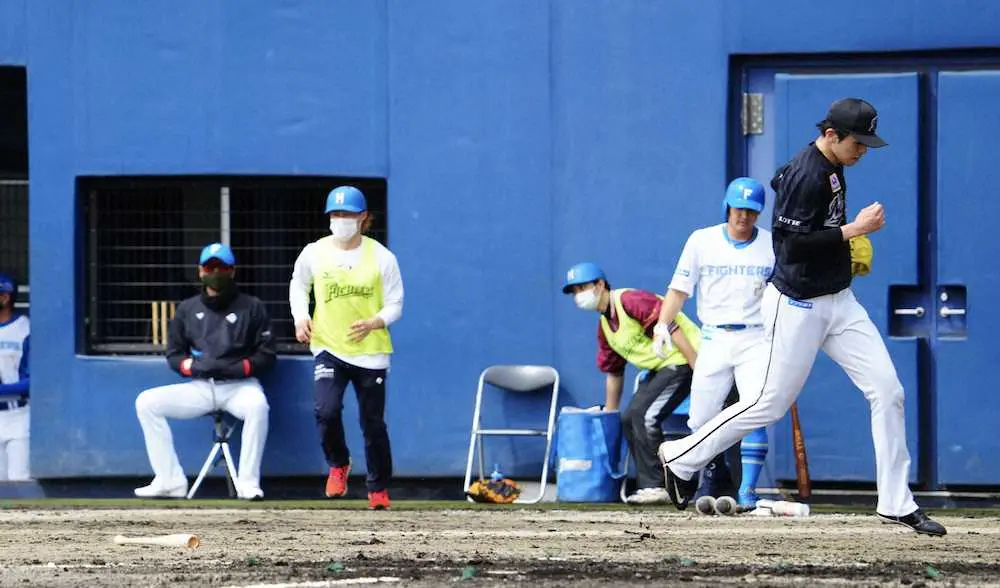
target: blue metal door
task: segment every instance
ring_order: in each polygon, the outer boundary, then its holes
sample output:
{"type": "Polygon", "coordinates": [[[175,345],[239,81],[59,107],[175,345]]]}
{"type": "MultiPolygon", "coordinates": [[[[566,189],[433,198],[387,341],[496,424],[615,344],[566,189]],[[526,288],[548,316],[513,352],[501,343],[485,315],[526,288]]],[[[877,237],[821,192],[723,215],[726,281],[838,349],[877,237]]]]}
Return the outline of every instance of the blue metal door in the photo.
{"type": "Polygon", "coordinates": [[[1000,167],[996,141],[1000,135],[1000,117],[997,113],[997,98],[1000,94],[1000,71],[940,72],[937,84],[937,122],[936,241],[937,275],[933,312],[937,337],[934,350],[938,479],[941,484],[997,484],[1000,480],[1000,407],[996,371],[1000,358],[996,338],[1000,322],[1000,271],[996,258],[996,223],[1000,215],[999,179],[1000,167]]]}
{"type": "MultiPolygon", "coordinates": [[[[886,149],[872,150],[857,166],[846,170],[848,217],[876,200],[886,205],[887,225],[872,237],[875,254],[872,274],[855,279],[853,289],[884,337],[906,392],[907,442],[914,462],[910,479],[916,481],[918,402],[918,339],[925,336],[919,319],[908,324],[909,315],[890,338],[890,319],[902,293],[918,292],[918,212],[919,89],[917,73],[846,75],[792,75],[779,73],[773,76],[773,104],[765,123],[765,133],[774,133],[770,138],[757,138],[758,145],[773,145],[773,155],[750,151],[749,169],[766,185],[773,170],[818,136],[816,126],[834,100],[850,96],[863,97],[879,109],[879,133],[890,143],[886,149]],[[772,169],[763,171],[755,160],[771,161],[772,169]]],[[[875,466],[868,405],[862,394],[837,365],[821,353],[798,401],[808,453],[812,480],[874,482],[875,466]]],[[[789,421],[787,417],[774,427],[772,448],[776,479],[795,479],[795,472],[789,421]]],[[[770,223],[770,212],[763,217],[765,225],[770,223]]]]}

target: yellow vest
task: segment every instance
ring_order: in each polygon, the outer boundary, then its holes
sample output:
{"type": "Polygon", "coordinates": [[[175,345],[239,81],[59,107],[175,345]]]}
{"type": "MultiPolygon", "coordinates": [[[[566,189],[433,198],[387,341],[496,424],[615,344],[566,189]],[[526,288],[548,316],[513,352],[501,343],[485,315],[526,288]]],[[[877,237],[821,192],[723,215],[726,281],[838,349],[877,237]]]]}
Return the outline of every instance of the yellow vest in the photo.
{"type": "Polygon", "coordinates": [[[338,266],[332,261],[337,250],[330,236],[318,240],[314,268],[313,292],[315,301],[311,343],[312,351],[326,349],[338,355],[354,356],[392,353],[393,349],[390,336],[387,329],[372,330],[361,342],[352,342],[349,338],[350,325],[358,320],[372,318],[383,306],[382,278],[376,254],[376,243],[368,237],[362,237],[360,261],[355,267],[348,269],[338,266]]]}
{"type": "MultiPolygon", "coordinates": [[[[620,355],[629,363],[641,369],[658,371],[668,366],[687,365],[687,360],[675,345],[665,359],[661,358],[653,351],[652,340],[645,332],[642,324],[626,313],[621,301],[621,295],[631,289],[617,289],[611,291],[610,295],[619,323],[617,331],[612,331],[606,316],[601,316],[601,328],[611,348],[620,355]]],[[[700,328],[682,313],[678,312],[675,321],[696,352],[700,345],[700,328]]]]}

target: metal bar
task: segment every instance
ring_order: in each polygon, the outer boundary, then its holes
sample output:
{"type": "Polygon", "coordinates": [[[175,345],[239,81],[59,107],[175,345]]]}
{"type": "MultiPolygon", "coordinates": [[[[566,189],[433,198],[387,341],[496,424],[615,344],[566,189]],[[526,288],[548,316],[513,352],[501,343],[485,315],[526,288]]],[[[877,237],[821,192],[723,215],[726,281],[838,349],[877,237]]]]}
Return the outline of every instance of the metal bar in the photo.
{"type": "Polygon", "coordinates": [[[98,216],[99,212],[97,192],[91,189],[88,193],[88,207],[87,211],[89,228],[88,235],[88,271],[87,288],[89,312],[86,318],[89,329],[89,338],[91,342],[97,340],[100,334],[99,326],[98,293],[98,257],[97,253],[98,243],[98,216]]]}
{"type": "Polygon", "coordinates": [[[227,186],[222,186],[220,190],[220,222],[221,242],[227,245],[231,245],[231,220],[230,197],[230,188],[227,186]]]}

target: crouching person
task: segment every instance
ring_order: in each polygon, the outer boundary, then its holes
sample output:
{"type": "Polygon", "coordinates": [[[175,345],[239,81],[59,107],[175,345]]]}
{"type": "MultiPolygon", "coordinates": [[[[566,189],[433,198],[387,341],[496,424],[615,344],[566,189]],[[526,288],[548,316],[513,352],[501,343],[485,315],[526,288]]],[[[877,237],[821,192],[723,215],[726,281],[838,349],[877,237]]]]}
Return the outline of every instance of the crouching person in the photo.
{"type": "Polygon", "coordinates": [[[199,259],[199,276],[204,287],[202,293],[180,303],[170,324],[167,357],[170,367],[190,381],[144,390],[136,400],[136,412],[144,434],[146,449],[155,476],[150,484],[135,490],[136,497],[160,497],[181,498],[187,494],[188,482],[175,451],[167,418],[184,419],[197,418],[219,408],[244,422],[236,485],[239,498],[251,500],[263,498],[260,482],[261,460],[268,430],[269,407],[257,375],[272,367],[275,359],[269,316],[264,305],[255,297],[240,292],[234,281],[235,257],[229,245],[215,243],[204,248],[199,259]]]}
{"type": "Polygon", "coordinates": [[[637,492],[627,498],[629,504],[664,504],[669,500],[665,487],[664,473],[656,451],[664,438],[661,424],[689,395],[697,349],[700,341],[699,328],[680,311],[667,328],[674,346],[665,357],[659,357],[653,348],[654,330],[663,300],[654,293],[635,289],[611,289],[603,271],[594,263],[575,264],[568,272],[563,287],[564,294],[573,294],[576,306],[583,310],[596,311],[599,315],[597,367],[606,374],[606,398],[604,410],[618,410],[623,388],[626,362],[648,372],[631,401],[622,413],[623,430],[634,457],[637,476],[637,492]]]}

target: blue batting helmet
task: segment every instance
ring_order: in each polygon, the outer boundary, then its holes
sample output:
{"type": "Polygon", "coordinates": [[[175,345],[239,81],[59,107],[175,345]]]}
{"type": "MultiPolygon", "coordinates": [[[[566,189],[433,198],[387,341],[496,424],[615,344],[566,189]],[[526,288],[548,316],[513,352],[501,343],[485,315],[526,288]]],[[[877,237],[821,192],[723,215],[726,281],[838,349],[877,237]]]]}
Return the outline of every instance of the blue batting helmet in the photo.
{"type": "Polygon", "coordinates": [[[763,209],[765,205],[766,193],[762,184],[752,178],[746,177],[741,177],[733,180],[727,187],[724,202],[725,219],[728,220],[728,212],[729,208],[748,209],[760,213],[763,209]]]}
{"type": "Polygon", "coordinates": [[[564,294],[568,294],[572,286],[594,282],[599,279],[606,280],[605,274],[601,268],[594,263],[590,262],[582,262],[571,267],[567,272],[562,290],[564,294]]]}
{"type": "Polygon", "coordinates": [[[332,190],[327,197],[325,210],[326,214],[337,211],[342,211],[354,213],[360,213],[367,210],[366,200],[362,192],[356,188],[351,186],[341,186],[332,190]]]}
{"type": "Polygon", "coordinates": [[[17,290],[17,284],[14,278],[7,274],[0,274],[0,294],[9,294],[13,297],[16,296],[17,290]]]}
{"type": "Polygon", "coordinates": [[[203,266],[211,260],[215,259],[227,266],[235,266],[235,256],[230,246],[222,243],[213,243],[203,248],[201,252],[198,264],[203,266]]]}

